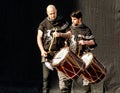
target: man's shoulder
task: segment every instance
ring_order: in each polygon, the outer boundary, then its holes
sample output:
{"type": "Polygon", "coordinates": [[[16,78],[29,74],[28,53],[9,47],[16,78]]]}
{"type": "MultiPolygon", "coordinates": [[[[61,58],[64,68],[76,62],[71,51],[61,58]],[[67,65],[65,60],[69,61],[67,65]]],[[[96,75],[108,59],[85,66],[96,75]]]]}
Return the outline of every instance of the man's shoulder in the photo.
{"type": "Polygon", "coordinates": [[[48,21],[47,17],[43,19],[40,24],[45,24],[47,21],[48,23],[48,21]]]}

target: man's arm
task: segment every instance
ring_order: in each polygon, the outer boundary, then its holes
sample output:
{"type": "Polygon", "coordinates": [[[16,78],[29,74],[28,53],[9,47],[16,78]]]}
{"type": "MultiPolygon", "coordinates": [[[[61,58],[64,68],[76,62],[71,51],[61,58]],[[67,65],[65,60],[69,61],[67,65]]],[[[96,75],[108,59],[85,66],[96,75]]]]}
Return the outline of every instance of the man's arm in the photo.
{"type": "Polygon", "coordinates": [[[38,30],[37,37],[37,43],[39,48],[41,52],[41,56],[45,56],[43,57],[47,56],[47,53],[44,49],[42,41],[43,32],[40,30],[38,30]]]}
{"type": "Polygon", "coordinates": [[[53,36],[56,37],[61,37],[66,38],[70,38],[72,35],[71,31],[67,31],[66,33],[56,32],[53,33],[53,36]]]}

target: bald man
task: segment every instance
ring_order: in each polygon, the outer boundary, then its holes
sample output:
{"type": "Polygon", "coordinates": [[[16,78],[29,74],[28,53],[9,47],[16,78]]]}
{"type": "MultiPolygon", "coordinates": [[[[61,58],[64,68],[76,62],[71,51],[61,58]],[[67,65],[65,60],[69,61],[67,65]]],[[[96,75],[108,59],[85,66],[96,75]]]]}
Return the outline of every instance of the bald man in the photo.
{"type": "MultiPolygon", "coordinates": [[[[66,39],[71,37],[71,31],[67,30],[68,28],[68,22],[63,19],[64,18],[57,15],[57,10],[55,6],[53,5],[48,5],[46,9],[47,17],[39,24],[37,38],[37,42],[39,49],[41,53],[41,60],[43,67],[43,93],[49,93],[49,87],[51,79],[51,73],[54,72],[50,70],[52,70],[52,68],[49,63],[50,63],[53,58],[53,57],[57,51],[58,51],[65,46],[65,43],[66,39]],[[53,42],[50,41],[54,40],[53,41],[53,42]],[[55,41],[54,39],[55,37],[55,41]],[[49,65],[46,65],[47,64],[49,65]]],[[[63,88],[63,83],[61,86],[61,82],[62,82],[61,80],[59,85],[60,87],[61,93],[69,93],[67,92],[61,92],[65,90],[66,90],[64,86],[63,88]]],[[[62,76],[59,74],[58,72],[58,76],[62,76]]],[[[60,81],[60,78],[59,79],[60,81]]]]}
{"type": "Polygon", "coordinates": [[[46,8],[47,14],[48,16],[51,21],[56,19],[57,15],[57,10],[55,6],[51,5],[50,5],[46,8]]]}

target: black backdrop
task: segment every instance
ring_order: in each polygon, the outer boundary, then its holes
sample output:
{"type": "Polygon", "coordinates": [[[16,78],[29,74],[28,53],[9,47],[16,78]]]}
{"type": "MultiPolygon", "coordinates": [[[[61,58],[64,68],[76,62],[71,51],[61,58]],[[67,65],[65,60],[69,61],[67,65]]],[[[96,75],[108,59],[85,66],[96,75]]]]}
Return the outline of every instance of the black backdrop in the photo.
{"type": "MultiPolygon", "coordinates": [[[[120,91],[120,58],[119,52],[120,42],[120,36],[119,38],[120,32],[120,8],[119,3],[120,5],[120,0],[77,0],[79,1],[72,0],[68,2],[67,0],[6,0],[4,1],[0,1],[0,93],[36,93],[41,92],[42,76],[41,71],[40,54],[36,41],[37,28],[39,24],[43,19],[46,15],[45,9],[48,4],[55,4],[60,12],[59,13],[63,15],[70,22],[69,14],[70,14],[73,9],[80,9],[83,13],[84,18],[83,16],[84,21],[91,29],[95,35],[98,46],[95,51],[94,51],[100,61],[104,64],[107,69],[108,72],[106,76],[105,83],[106,91],[109,93],[119,93],[120,91]]],[[[52,93],[56,93],[58,90],[58,86],[53,86],[51,92],[52,93]]]]}

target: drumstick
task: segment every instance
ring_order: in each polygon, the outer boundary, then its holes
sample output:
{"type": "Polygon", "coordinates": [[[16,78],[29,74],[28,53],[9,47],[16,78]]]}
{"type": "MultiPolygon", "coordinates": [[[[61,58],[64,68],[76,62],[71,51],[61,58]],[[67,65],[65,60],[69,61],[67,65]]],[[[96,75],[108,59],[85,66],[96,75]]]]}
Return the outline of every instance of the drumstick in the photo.
{"type": "MultiPolygon", "coordinates": [[[[50,53],[51,51],[52,46],[55,39],[55,37],[53,36],[50,46],[47,53],[50,53]]],[[[57,28],[55,28],[55,32],[57,32],[57,28]]]]}
{"type": "MultiPolygon", "coordinates": [[[[82,48],[82,46],[83,45],[79,44],[78,51],[78,57],[80,57],[80,52],[82,48]]],[[[82,39],[82,35],[78,35],[78,36],[80,39],[81,41],[82,39]]]]}
{"type": "Polygon", "coordinates": [[[82,45],[79,45],[78,52],[78,57],[80,57],[80,51],[82,47],[82,45]]]}

